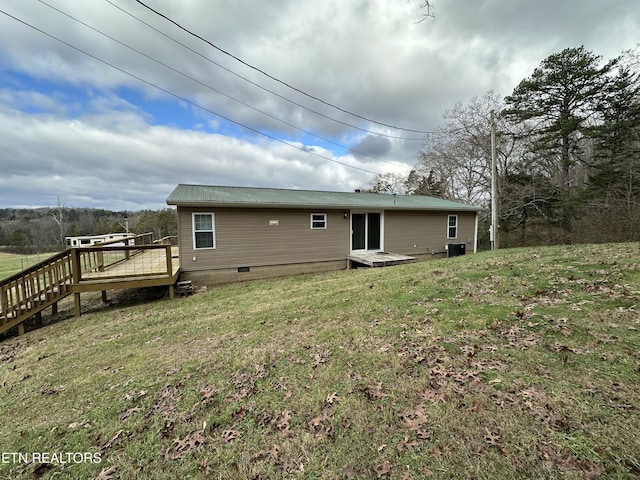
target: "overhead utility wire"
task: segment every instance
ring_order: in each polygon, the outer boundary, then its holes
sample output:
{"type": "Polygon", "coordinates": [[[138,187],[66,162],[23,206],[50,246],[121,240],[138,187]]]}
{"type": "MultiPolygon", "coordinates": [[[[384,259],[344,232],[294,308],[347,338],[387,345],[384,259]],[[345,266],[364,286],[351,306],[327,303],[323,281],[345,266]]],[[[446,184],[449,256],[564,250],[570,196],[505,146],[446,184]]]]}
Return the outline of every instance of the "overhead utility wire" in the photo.
{"type": "MultiPolygon", "coordinates": [[[[295,125],[257,108],[245,102],[227,94],[162,62],[111,36],[73,16],[49,4],[43,0],[38,0],[39,2],[72,20],[78,23],[140,55],[172,71],[217,93],[238,103],[292,128],[336,146],[344,149],[375,160],[379,160],[374,157],[367,154],[338,143],[295,125]]],[[[406,167],[406,165],[395,162],[382,161],[385,163],[406,167]]]]}
{"type": "MultiPolygon", "coordinates": [[[[172,37],[146,22],[135,15],[109,0],[104,0],[109,4],[170,40],[231,74],[271,94],[281,99],[326,119],[363,132],[378,136],[407,141],[423,141],[423,138],[405,137],[387,134],[363,128],[334,118],[294,101],[247,78],[220,64],[172,37]]],[[[434,133],[432,132],[424,132],[427,133],[434,133]]]]}
{"type": "Polygon", "coordinates": [[[225,50],[219,47],[210,41],[195,33],[180,24],[174,20],[149,6],[140,0],[136,0],[139,4],[178,27],[178,28],[206,43],[222,53],[232,58],[246,66],[279,83],[301,94],[342,112],[367,121],[376,124],[398,130],[415,133],[426,134],[430,132],[420,130],[410,129],[396,126],[371,119],[352,112],[308,93],[285,82],[254,66],[225,50]]]}
{"type": "Polygon", "coordinates": [[[255,129],[216,112],[168,90],[115,65],[65,41],[17,17],[0,9],[1,13],[26,26],[94,59],[131,77],[178,99],[183,101],[188,104],[212,114],[250,131],[306,153],[344,166],[350,168],[376,175],[380,175],[380,173],[351,165],[317,153],[305,147],[300,147],[291,143],[255,129]]]}

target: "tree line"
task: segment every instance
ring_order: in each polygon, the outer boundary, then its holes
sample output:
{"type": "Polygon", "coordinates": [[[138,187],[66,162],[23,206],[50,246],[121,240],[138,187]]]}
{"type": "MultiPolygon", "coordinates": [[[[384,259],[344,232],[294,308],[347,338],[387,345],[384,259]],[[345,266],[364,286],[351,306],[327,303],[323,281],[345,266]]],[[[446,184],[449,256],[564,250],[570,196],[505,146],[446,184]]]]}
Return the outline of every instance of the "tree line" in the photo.
{"type": "Polygon", "coordinates": [[[131,211],[111,211],[102,209],[80,208],[69,208],[59,203],[58,207],[29,209],[0,209],[0,246],[7,250],[22,253],[56,252],[66,248],[65,237],[70,236],[82,236],[124,232],[129,231],[133,233],[153,233],[156,239],[177,235],[177,218],[174,209],[131,211]]]}
{"type": "MultiPolygon", "coordinates": [[[[504,99],[491,91],[465,105],[460,102],[444,114],[444,122],[434,133],[427,135],[415,166],[407,176],[387,173],[376,177],[370,185],[371,191],[430,195],[490,207],[491,185],[491,123],[495,121],[496,141],[498,218],[501,246],[511,246],[560,243],[636,241],[640,235],[640,59],[637,51],[631,50],[607,61],[582,47],[565,49],[548,57],[504,99]]],[[[488,220],[484,220],[484,239],[488,237],[488,220]]]]}

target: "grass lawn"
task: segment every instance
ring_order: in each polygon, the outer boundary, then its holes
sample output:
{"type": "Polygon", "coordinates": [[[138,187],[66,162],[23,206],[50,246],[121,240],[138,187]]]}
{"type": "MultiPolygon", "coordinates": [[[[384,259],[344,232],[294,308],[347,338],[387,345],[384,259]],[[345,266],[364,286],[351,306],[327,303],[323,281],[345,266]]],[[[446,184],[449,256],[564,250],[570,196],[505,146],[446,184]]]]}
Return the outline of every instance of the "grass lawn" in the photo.
{"type": "Polygon", "coordinates": [[[221,286],[187,298],[125,305],[116,303],[78,318],[70,318],[0,343],[1,451],[23,453],[24,457],[2,456],[0,478],[199,479],[334,479],[367,478],[401,479],[590,478],[626,479],[640,476],[640,243],[507,250],[380,269],[362,269],[221,286]],[[33,453],[44,453],[59,461],[47,463],[33,453]]]}
{"type": "Polygon", "coordinates": [[[28,254],[13,254],[0,251],[0,280],[7,278],[30,266],[45,260],[54,254],[52,253],[28,254]]]}

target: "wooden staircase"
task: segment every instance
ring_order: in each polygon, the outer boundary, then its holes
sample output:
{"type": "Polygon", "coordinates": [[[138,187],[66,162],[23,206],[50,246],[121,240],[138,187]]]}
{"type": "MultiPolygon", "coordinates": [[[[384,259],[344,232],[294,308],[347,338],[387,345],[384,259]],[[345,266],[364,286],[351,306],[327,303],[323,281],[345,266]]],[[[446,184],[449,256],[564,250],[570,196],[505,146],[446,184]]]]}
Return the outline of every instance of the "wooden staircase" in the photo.
{"type": "Polygon", "coordinates": [[[72,293],[73,274],[71,250],[66,250],[20,272],[0,282],[0,334],[18,325],[20,335],[24,332],[24,321],[32,317],[39,320],[41,312],[51,305],[55,314],[57,310],[57,302],[72,293]]]}

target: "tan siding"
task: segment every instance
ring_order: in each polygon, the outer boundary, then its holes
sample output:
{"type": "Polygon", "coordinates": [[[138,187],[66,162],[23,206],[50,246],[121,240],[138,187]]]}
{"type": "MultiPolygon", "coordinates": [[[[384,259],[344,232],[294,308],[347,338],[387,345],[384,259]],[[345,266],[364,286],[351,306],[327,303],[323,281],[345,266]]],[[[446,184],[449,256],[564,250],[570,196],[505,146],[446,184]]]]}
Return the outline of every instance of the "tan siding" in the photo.
{"type": "Polygon", "coordinates": [[[329,211],[286,209],[273,210],[269,209],[231,209],[227,208],[205,209],[193,209],[179,208],[180,228],[181,266],[184,271],[197,271],[213,269],[235,268],[245,266],[281,265],[285,264],[329,261],[345,259],[349,252],[349,221],[343,218],[344,211],[329,211]],[[211,250],[193,250],[192,215],[193,211],[202,212],[210,212],[215,214],[216,248],[211,250]],[[327,213],[327,229],[311,230],[310,225],[310,213],[327,213]],[[278,220],[279,226],[269,226],[269,220],[278,220]]]}
{"type": "Polygon", "coordinates": [[[408,255],[415,255],[430,254],[434,252],[442,252],[448,243],[466,243],[467,253],[473,252],[473,247],[475,228],[475,213],[451,213],[458,215],[458,234],[456,239],[447,239],[448,212],[387,211],[384,218],[385,226],[385,250],[390,252],[408,255]]]}
{"type": "MultiPolygon", "coordinates": [[[[211,270],[235,269],[246,266],[251,267],[298,264],[346,260],[350,246],[350,220],[343,217],[346,210],[256,209],[224,208],[178,208],[179,243],[181,268],[185,272],[197,272],[211,270]],[[193,250],[192,215],[194,211],[215,213],[216,249],[193,250]],[[310,225],[310,213],[327,213],[328,228],[324,230],[311,230],[310,225]],[[279,220],[279,225],[270,227],[269,220],[279,220]]],[[[384,213],[384,249],[389,252],[408,255],[430,256],[435,252],[443,252],[447,243],[466,243],[467,253],[472,253],[475,228],[475,212],[458,212],[458,235],[456,239],[447,239],[447,226],[448,212],[388,211],[384,213]]]]}

